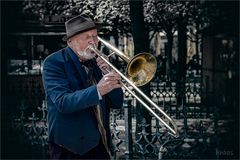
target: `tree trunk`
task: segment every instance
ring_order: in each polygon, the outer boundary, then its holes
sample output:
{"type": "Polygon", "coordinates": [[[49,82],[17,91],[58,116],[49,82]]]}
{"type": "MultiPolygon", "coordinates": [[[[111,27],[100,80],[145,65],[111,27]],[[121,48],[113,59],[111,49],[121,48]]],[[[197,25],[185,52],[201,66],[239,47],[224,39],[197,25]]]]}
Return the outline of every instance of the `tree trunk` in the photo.
{"type": "Polygon", "coordinates": [[[149,38],[148,33],[146,30],[144,21],[143,10],[143,3],[141,0],[137,1],[133,0],[130,0],[130,15],[132,27],[132,33],[134,42],[134,46],[135,54],[146,51],[147,52],[149,52],[149,38]]]}
{"type": "Polygon", "coordinates": [[[167,42],[168,46],[167,44],[166,54],[167,58],[166,65],[166,70],[167,76],[168,78],[172,78],[172,55],[173,39],[173,34],[170,30],[168,33],[167,31],[167,36],[168,44],[167,42]]]}
{"type": "Polygon", "coordinates": [[[177,103],[180,107],[181,103],[184,103],[185,101],[185,97],[184,92],[185,94],[185,89],[186,71],[186,66],[187,48],[187,36],[186,34],[187,30],[186,25],[181,18],[178,22],[178,54],[177,71],[177,77],[176,75],[177,81],[177,103]]]}
{"type": "MultiPolygon", "coordinates": [[[[199,39],[199,34],[196,34],[196,43],[195,41],[196,47],[196,52],[197,62],[198,66],[200,66],[199,50],[199,41],[200,37],[199,39]]],[[[199,24],[197,21],[196,26],[197,33],[199,30],[199,24]]],[[[197,69],[197,74],[200,74],[200,71],[199,73],[200,69],[200,68],[197,69]]]]}
{"type": "MultiPolygon", "coordinates": [[[[149,52],[149,38],[148,33],[146,30],[144,21],[143,10],[143,1],[139,0],[140,1],[130,0],[130,15],[132,27],[132,32],[134,43],[134,49],[135,54],[138,53],[145,52],[149,52]]],[[[151,124],[151,117],[148,112],[142,105],[138,104],[136,108],[136,118],[137,124],[141,124],[143,119],[144,117],[146,121],[146,124],[151,124]]],[[[149,86],[150,85],[147,85],[143,88],[142,86],[141,90],[148,95],[150,95],[149,86]]],[[[136,127],[136,133],[139,133],[142,131],[142,127],[138,125],[136,127]]],[[[151,133],[151,125],[149,125],[146,129],[147,133],[151,133]]],[[[136,134],[136,138],[138,139],[138,136],[140,136],[136,134]]]]}

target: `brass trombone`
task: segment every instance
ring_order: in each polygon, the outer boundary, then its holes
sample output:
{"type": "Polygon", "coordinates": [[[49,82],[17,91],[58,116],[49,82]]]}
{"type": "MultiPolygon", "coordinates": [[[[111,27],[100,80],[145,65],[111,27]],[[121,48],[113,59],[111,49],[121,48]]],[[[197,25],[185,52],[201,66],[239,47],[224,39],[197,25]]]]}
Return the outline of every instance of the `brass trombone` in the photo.
{"type": "MultiPolygon", "coordinates": [[[[171,125],[171,126],[166,122],[148,105],[138,96],[126,85],[121,81],[121,85],[131,94],[150,112],[167,128],[172,132],[168,133],[175,137],[178,137],[178,130],[176,125],[172,118],[171,118],[157,105],[138,88],[137,86],[141,86],[146,84],[147,83],[153,78],[156,71],[157,66],[157,62],[154,56],[148,53],[141,53],[137,55],[132,58],[130,58],[127,56],[122,52],[112,45],[104,40],[102,38],[98,37],[99,41],[103,43],[103,44],[128,63],[127,66],[127,77],[122,73],[112,64],[109,61],[103,54],[102,52],[98,50],[95,46],[91,45],[90,45],[88,49],[92,50],[98,56],[104,60],[111,68],[121,76],[123,80],[124,80],[139,94],[150,104],[154,107],[154,109],[160,112],[163,116],[171,125]]],[[[111,53],[110,56],[112,55],[111,53]]]]}

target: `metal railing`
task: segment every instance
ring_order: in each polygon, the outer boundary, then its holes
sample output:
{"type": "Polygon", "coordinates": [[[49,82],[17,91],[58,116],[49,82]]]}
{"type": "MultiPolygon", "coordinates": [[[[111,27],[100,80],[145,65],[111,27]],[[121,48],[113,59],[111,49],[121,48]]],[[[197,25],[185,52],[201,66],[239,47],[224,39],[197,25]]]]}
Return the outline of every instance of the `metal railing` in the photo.
{"type": "MultiPolygon", "coordinates": [[[[209,106],[214,109],[209,110],[202,103],[201,88],[201,84],[198,76],[191,79],[188,77],[185,83],[184,97],[179,103],[177,100],[176,82],[160,80],[157,76],[150,84],[150,95],[152,99],[156,103],[176,120],[180,133],[180,137],[178,138],[171,137],[167,132],[166,128],[161,126],[161,123],[149,114],[150,120],[143,117],[139,118],[136,114],[140,111],[136,109],[138,105],[132,96],[125,91],[125,96],[123,108],[119,110],[112,110],[110,119],[111,130],[115,155],[114,156],[115,159],[190,159],[219,158],[219,142],[220,138],[218,135],[226,129],[228,121],[218,119],[218,111],[216,106],[209,106]],[[220,126],[224,130],[219,130],[220,126]]],[[[46,106],[44,101],[40,106],[38,105],[29,111],[29,107],[25,107],[23,102],[20,106],[18,112],[10,115],[12,130],[18,133],[18,138],[21,143],[33,146],[42,146],[43,153],[41,158],[45,158],[48,156],[47,145],[47,139],[46,106]]],[[[38,91],[36,91],[31,95],[37,98],[38,96],[38,91]]],[[[38,86],[34,89],[39,90],[38,86]]],[[[29,83],[35,83],[33,80],[29,83]]]]}

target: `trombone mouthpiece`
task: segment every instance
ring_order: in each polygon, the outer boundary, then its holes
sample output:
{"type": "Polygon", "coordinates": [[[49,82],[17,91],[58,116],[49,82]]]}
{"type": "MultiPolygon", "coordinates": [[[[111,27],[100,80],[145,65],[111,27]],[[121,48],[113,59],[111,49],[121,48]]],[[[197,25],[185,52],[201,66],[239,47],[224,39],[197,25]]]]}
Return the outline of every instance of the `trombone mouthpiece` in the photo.
{"type": "Polygon", "coordinates": [[[87,49],[97,49],[96,45],[95,44],[92,44],[88,45],[87,49]]]}

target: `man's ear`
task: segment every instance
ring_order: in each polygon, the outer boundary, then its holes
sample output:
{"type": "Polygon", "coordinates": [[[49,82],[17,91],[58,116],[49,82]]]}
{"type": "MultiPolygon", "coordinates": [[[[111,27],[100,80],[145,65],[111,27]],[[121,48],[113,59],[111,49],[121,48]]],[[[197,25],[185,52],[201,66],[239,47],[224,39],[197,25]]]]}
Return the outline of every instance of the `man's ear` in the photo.
{"type": "Polygon", "coordinates": [[[73,45],[72,44],[72,39],[71,38],[67,40],[68,47],[69,46],[73,45]]]}

